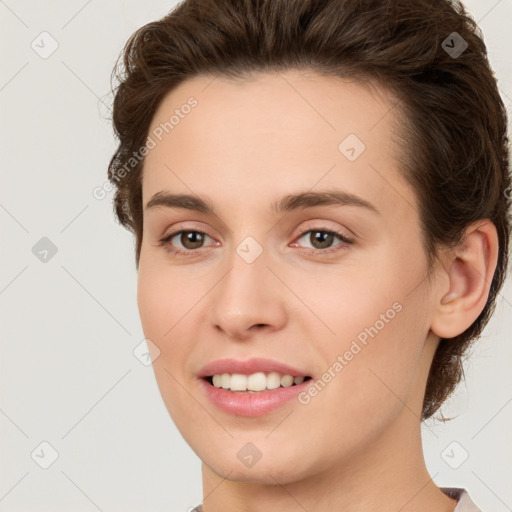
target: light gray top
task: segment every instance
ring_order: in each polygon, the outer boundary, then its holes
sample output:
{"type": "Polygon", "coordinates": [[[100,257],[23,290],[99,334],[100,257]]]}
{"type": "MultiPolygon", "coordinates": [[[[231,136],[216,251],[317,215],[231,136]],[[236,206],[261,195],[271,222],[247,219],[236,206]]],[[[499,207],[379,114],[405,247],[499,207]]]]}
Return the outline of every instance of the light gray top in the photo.
{"type": "Polygon", "coordinates": [[[441,487],[440,489],[451,498],[458,500],[457,505],[453,512],[482,512],[471,499],[468,493],[465,489],[459,488],[445,488],[441,487]]]}
{"type": "MultiPolygon", "coordinates": [[[[458,502],[453,512],[483,512],[475,504],[471,499],[468,493],[465,489],[459,488],[447,488],[441,487],[440,490],[450,497],[457,500],[458,502]]],[[[203,512],[201,503],[189,512],[203,512]]]]}

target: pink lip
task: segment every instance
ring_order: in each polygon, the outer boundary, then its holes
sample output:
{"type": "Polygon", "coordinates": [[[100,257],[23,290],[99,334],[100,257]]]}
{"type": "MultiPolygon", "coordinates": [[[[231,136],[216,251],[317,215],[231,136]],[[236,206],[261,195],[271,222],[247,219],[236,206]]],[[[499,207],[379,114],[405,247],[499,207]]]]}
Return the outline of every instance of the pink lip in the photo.
{"type": "Polygon", "coordinates": [[[235,392],[216,387],[211,384],[205,379],[199,379],[199,383],[203,391],[209,400],[219,409],[230,414],[241,416],[259,416],[271,412],[294,398],[313,382],[313,379],[305,381],[301,384],[253,393],[243,392],[235,392]]]}
{"type": "Polygon", "coordinates": [[[240,374],[249,375],[258,372],[276,372],[282,375],[290,375],[294,377],[302,376],[305,377],[309,375],[298,369],[281,362],[264,358],[254,358],[247,360],[238,360],[227,358],[225,359],[217,360],[207,364],[199,371],[198,376],[202,378],[208,377],[217,374],[228,373],[232,374],[236,373],[240,374]]]}
{"type": "Polygon", "coordinates": [[[212,362],[204,366],[198,374],[201,388],[209,400],[222,411],[241,416],[257,416],[269,413],[295,397],[313,382],[313,378],[297,385],[252,393],[246,392],[234,392],[213,386],[206,378],[216,374],[228,373],[232,374],[236,373],[248,375],[258,372],[277,372],[283,375],[290,375],[294,377],[313,377],[296,368],[280,362],[263,358],[253,358],[243,361],[232,359],[223,359],[212,362]]]}

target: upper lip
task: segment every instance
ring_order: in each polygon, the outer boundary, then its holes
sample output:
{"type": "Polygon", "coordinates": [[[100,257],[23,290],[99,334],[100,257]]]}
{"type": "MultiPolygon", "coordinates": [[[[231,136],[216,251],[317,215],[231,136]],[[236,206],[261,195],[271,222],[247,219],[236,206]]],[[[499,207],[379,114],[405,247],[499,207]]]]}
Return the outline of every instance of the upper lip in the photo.
{"type": "Polygon", "coordinates": [[[310,375],[287,364],[274,360],[263,358],[253,358],[246,360],[238,360],[230,358],[226,358],[207,363],[199,372],[199,377],[204,378],[209,377],[213,375],[226,373],[233,374],[243,374],[248,375],[259,372],[276,372],[282,375],[290,375],[294,377],[305,377],[310,375]]]}

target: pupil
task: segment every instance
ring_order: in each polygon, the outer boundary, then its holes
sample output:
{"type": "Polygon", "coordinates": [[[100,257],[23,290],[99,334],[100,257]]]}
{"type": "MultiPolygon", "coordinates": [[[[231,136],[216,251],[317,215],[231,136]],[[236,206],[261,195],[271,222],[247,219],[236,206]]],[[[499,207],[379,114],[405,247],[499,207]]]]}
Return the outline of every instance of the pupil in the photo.
{"type": "Polygon", "coordinates": [[[181,242],[184,247],[191,249],[196,248],[201,246],[203,240],[202,238],[202,234],[197,232],[183,232],[181,238],[181,242]]]}
{"type": "Polygon", "coordinates": [[[330,246],[333,240],[333,234],[325,232],[319,231],[315,231],[317,232],[312,232],[311,237],[311,241],[313,246],[319,248],[325,248],[330,246]],[[317,246],[317,242],[321,246],[319,247],[317,246]]]}

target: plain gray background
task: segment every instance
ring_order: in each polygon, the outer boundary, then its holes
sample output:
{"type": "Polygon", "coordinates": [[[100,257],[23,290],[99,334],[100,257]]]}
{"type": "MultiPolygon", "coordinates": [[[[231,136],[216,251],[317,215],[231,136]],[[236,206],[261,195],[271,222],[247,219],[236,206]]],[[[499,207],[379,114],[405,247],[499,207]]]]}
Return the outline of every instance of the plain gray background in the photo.
{"type": "MultiPolygon", "coordinates": [[[[116,145],[110,123],[110,72],[122,46],[135,29],[166,14],[177,2],[160,0],[62,1],[32,2],[20,0],[0,1],[2,63],[0,83],[2,181],[0,189],[0,215],[3,240],[0,281],[1,349],[0,431],[1,435],[0,511],[64,511],[184,511],[202,501],[200,462],[174,427],[158,391],[151,367],[144,366],[132,352],[143,340],[136,302],[136,279],[132,236],[114,221],[110,193],[103,201],[93,197],[93,189],[107,182],[107,165],[116,145]]],[[[512,327],[512,292],[509,279],[499,298],[496,313],[465,367],[467,381],[442,411],[457,418],[445,425],[430,421],[423,427],[425,455],[430,472],[438,485],[466,487],[477,504],[487,512],[512,511],[512,443],[510,435],[512,420],[512,349],[508,335],[512,327]]],[[[512,116],[512,34],[512,0],[473,0],[465,2],[482,29],[503,98],[512,116]]]]}

